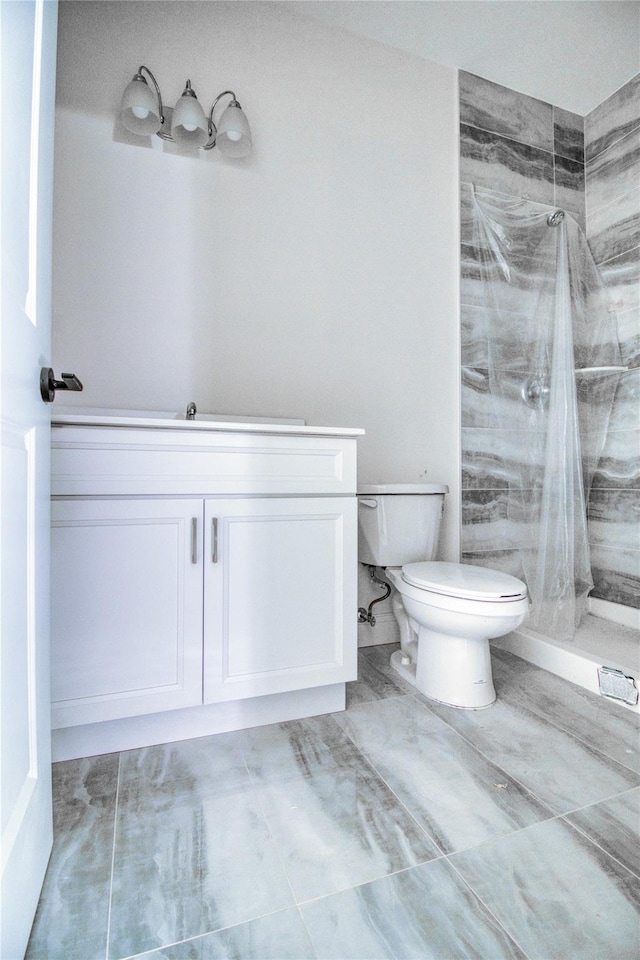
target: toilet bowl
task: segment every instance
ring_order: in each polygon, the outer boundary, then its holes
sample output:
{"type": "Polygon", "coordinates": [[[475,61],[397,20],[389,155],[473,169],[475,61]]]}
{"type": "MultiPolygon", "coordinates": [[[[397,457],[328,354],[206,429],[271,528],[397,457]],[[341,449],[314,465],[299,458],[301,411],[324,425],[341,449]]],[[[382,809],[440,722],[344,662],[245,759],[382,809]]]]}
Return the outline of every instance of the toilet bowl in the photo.
{"type": "Polygon", "coordinates": [[[489,641],[515,630],[528,617],[529,605],[526,585],[516,577],[483,567],[435,560],[440,523],[448,486],[435,484],[377,485],[368,484],[359,488],[359,560],[371,568],[383,566],[387,580],[392,588],[392,609],[399,628],[401,649],[391,656],[391,665],[423,694],[431,699],[459,708],[478,709],[489,706],[497,699],[492,677],[489,641]]]}
{"type": "Polygon", "coordinates": [[[502,636],[517,628],[528,615],[529,605],[525,583],[510,575],[478,566],[432,561],[385,568],[385,576],[395,589],[392,606],[400,631],[401,649],[392,655],[391,662],[394,668],[428,698],[459,708],[478,709],[490,706],[496,698],[492,675],[489,640],[502,636]]]}

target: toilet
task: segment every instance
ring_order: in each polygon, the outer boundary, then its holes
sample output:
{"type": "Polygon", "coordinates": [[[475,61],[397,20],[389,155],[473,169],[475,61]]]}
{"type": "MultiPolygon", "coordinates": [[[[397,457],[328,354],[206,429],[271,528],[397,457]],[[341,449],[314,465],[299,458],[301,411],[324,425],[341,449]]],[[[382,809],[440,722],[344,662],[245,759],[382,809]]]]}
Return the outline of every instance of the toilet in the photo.
{"type": "Polygon", "coordinates": [[[497,699],[492,678],[489,640],[502,636],[517,628],[528,617],[529,605],[526,585],[514,576],[483,567],[435,560],[447,485],[425,484],[362,485],[358,490],[359,541],[358,558],[361,563],[385,569],[385,576],[392,588],[392,609],[400,630],[400,649],[390,657],[393,668],[428,698],[451,706],[468,709],[480,709],[491,705],[497,699]]]}

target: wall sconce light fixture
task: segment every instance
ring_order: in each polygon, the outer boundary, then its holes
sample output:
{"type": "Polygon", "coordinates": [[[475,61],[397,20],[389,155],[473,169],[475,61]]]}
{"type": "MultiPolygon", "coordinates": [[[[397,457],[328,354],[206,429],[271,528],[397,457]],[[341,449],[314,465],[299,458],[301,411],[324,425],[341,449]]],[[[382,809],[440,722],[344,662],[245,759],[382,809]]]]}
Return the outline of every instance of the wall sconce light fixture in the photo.
{"type": "Polygon", "coordinates": [[[209,150],[216,146],[224,155],[237,158],[247,156],[251,151],[252,144],[249,124],[232,90],[223,91],[215,98],[207,118],[188,79],[182,95],[173,109],[163,106],[161,94],[157,81],[151,71],[142,65],[124,91],[120,109],[120,119],[124,127],[132,133],[142,136],[158,135],[162,139],[184,145],[190,145],[209,150]],[[214,110],[225,95],[232,98],[220,116],[217,125],[213,121],[214,110]],[[155,89],[154,93],[143,75],[143,71],[148,75],[155,89]]]}

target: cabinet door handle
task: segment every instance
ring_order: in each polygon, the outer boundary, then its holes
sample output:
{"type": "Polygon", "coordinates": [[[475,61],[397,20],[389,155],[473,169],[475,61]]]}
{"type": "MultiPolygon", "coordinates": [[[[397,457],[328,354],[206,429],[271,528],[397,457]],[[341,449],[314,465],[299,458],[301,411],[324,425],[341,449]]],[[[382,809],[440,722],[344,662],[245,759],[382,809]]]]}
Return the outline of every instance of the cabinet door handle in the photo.
{"type": "Polygon", "coordinates": [[[211,563],[218,563],[218,518],[212,518],[212,548],[211,563]]]}
{"type": "Polygon", "coordinates": [[[193,517],[191,521],[191,560],[192,564],[197,564],[198,560],[198,546],[197,537],[198,521],[197,517],[193,517]]]}

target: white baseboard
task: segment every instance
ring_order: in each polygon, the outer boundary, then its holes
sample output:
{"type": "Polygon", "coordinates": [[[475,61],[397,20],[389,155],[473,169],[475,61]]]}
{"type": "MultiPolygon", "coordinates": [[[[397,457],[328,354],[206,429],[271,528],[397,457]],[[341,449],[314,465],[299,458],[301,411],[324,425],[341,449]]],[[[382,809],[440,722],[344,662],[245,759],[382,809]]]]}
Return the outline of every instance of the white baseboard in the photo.
{"type": "Polygon", "coordinates": [[[223,703],[212,704],[123,719],[56,729],[52,730],[52,758],[54,762],[91,756],[188,739],[345,710],[345,684],[332,684],[313,688],[223,703]]]}
{"type": "Polygon", "coordinates": [[[399,631],[395,617],[392,612],[383,611],[377,616],[374,611],[376,618],[376,622],[374,627],[367,623],[358,623],[358,648],[399,642],[399,631]]]}

